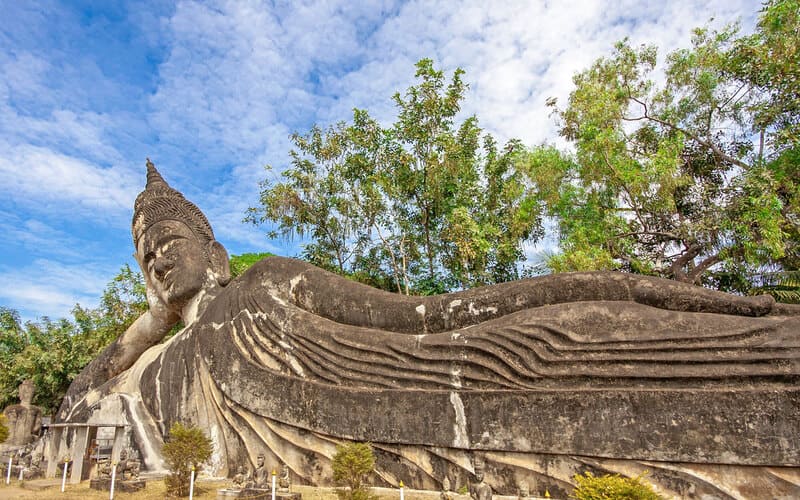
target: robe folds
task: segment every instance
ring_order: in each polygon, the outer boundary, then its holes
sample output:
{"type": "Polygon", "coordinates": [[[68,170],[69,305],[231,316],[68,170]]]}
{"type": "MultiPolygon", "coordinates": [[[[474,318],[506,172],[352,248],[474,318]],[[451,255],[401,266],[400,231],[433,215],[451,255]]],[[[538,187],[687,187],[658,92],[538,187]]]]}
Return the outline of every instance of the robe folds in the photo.
{"type": "Polygon", "coordinates": [[[288,465],[297,483],[329,484],[335,444],[345,441],[372,442],[378,459],[375,482],[438,490],[445,475],[456,488],[468,483],[477,454],[486,465],[486,481],[496,493],[513,494],[523,480],[535,491],[568,492],[573,474],[586,470],[637,475],[646,469],[661,492],[678,495],[706,493],[746,498],[746,484],[799,494],[800,310],[762,297],[737,297],[657,278],[599,272],[547,276],[432,297],[410,297],[378,291],[293,259],[272,257],[258,263],[223,289],[197,320],[167,342],[147,350],[131,368],[85,396],[72,410],[70,419],[100,418],[116,407],[132,425],[135,440],[148,469],[162,468],[158,449],[173,422],[193,423],[206,430],[214,443],[213,472],[226,477],[264,452],[269,468],[288,465]]]}

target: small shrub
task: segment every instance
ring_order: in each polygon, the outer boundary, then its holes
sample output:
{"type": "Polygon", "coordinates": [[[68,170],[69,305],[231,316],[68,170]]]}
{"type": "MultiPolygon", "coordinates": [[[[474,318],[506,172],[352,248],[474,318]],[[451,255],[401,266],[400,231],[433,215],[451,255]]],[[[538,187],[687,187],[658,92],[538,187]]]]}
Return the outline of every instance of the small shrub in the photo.
{"type": "Polygon", "coordinates": [[[198,427],[186,426],[177,421],[170,429],[168,441],[162,448],[162,453],[172,474],[165,479],[168,494],[175,496],[188,496],[189,492],[191,470],[194,466],[197,475],[199,473],[201,464],[208,460],[212,453],[212,444],[210,440],[198,427]]]}
{"type": "Polygon", "coordinates": [[[571,496],[578,500],[663,500],[654,490],[651,486],[642,480],[645,474],[632,478],[622,477],[618,474],[596,477],[590,472],[586,472],[585,476],[575,475],[574,480],[578,483],[571,496]]]}
{"type": "Polygon", "coordinates": [[[4,415],[0,412],[0,443],[3,443],[8,438],[9,430],[6,424],[6,420],[4,415]]]}
{"type": "Polygon", "coordinates": [[[374,470],[375,458],[371,446],[367,443],[348,443],[337,445],[337,451],[332,460],[333,478],[336,483],[350,488],[337,490],[337,494],[341,500],[370,500],[375,497],[363,486],[367,476],[374,470]]]}

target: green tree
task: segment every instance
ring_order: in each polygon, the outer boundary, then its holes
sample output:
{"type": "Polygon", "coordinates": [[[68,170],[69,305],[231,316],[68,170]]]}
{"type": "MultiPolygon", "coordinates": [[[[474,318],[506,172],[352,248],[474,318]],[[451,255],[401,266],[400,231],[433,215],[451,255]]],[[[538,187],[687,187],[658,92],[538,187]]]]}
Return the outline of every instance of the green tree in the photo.
{"type": "Polygon", "coordinates": [[[771,0],[764,3],[755,33],[736,40],[733,50],[728,54],[727,73],[747,84],[761,97],[751,102],[748,111],[753,114],[754,130],[758,135],[759,147],[773,151],[769,166],[769,170],[778,186],[778,193],[786,211],[792,215],[781,228],[788,234],[789,248],[779,263],[784,269],[795,270],[800,269],[800,224],[797,215],[800,209],[800,147],[800,63],[800,2],[796,0],[771,0]]]}
{"type": "Polygon", "coordinates": [[[749,84],[760,97],[750,103],[750,111],[754,113],[754,129],[771,148],[778,151],[784,148],[796,148],[800,137],[800,46],[800,0],[770,0],[764,3],[755,33],[737,39],[732,50],[727,54],[728,60],[725,69],[736,78],[749,84]]]}
{"type": "Polygon", "coordinates": [[[230,260],[230,269],[232,278],[235,278],[241,275],[254,264],[267,257],[275,255],[267,252],[265,253],[246,253],[239,255],[231,255],[230,260]]]}
{"type": "Polygon", "coordinates": [[[315,126],[306,135],[293,134],[292,164],[282,173],[282,179],[272,178],[262,182],[261,206],[249,209],[248,220],[258,224],[276,224],[270,236],[300,236],[310,239],[302,256],[315,264],[366,283],[404,293],[432,293],[509,280],[517,277],[517,265],[523,257],[522,244],[541,237],[541,220],[534,192],[515,159],[521,147],[514,140],[501,149],[490,135],[482,133],[475,115],[456,122],[467,87],[460,68],[448,80],[443,72],[435,69],[429,58],[417,62],[417,84],[393,97],[399,115],[393,125],[383,128],[364,110],[355,109],[352,124],[342,122],[325,129],[315,126]]]}
{"type": "Polygon", "coordinates": [[[168,439],[162,448],[162,453],[171,473],[165,480],[168,494],[179,496],[189,496],[191,471],[195,470],[198,474],[202,464],[210,458],[213,450],[211,441],[198,427],[186,426],[178,421],[171,426],[168,439]]]}
{"type": "Polygon", "coordinates": [[[41,406],[51,413],[56,411],[69,385],[84,366],[121,333],[147,308],[143,279],[140,273],[134,272],[126,264],[104,289],[99,308],[91,309],[74,306],[72,320],[64,319],[55,320],[45,317],[37,321],[22,322],[17,311],[0,306],[0,407],[10,404],[16,399],[18,385],[27,378],[34,380],[35,392],[34,403],[41,406]]]}
{"type": "Polygon", "coordinates": [[[598,477],[587,471],[584,476],[575,474],[574,479],[577,485],[570,497],[580,500],[659,500],[663,498],[654,491],[651,486],[642,480],[642,476],[632,478],[622,477],[617,474],[598,477]]]}
{"type": "Polygon", "coordinates": [[[337,445],[337,450],[332,460],[333,478],[335,483],[346,486],[348,490],[339,490],[337,493],[342,500],[366,500],[371,498],[364,485],[368,475],[374,471],[375,459],[372,448],[369,443],[346,443],[337,445]]]}
{"type": "Polygon", "coordinates": [[[750,277],[750,283],[754,286],[749,290],[749,294],[753,295],[768,294],[773,296],[776,301],[785,303],[800,304],[800,271],[784,271],[765,273],[750,277]]]}
{"type": "Polygon", "coordinates": [[[0,414],[0,443],[3,443],[7,439],[9,434],[9,430],[6,424],[7,424],[5,416],[2,414],[0,414]]]}
{"type": "Polygon", "coordinates": [[[148,307],[144,279],[140,272],[134,271],[126,263],[119,272],[108,284],[103,292],[99,307],[94,309],[86,309],[77,304],[72,312],[74,320],[85,343],[87,363],[106,346],[114,340],[130,326],[148,307]]]}
{"type": "MultiPolygon", "coordinates": [[[[741,62],[744,41],[763,50],[770,38],[737,38],[736,28],[728,27],[720,31],[696,29],[691,47],[668,54],[661,85],[656,77],[657,49],[652,46],[632,47],[626,40],[617,44],[613,56],[597,60],[590,68],[576,75],[567,108],[555,111],[561,124],[560,134],[575,144],[575,156],[565,169],[563,162],[553,168],[565,179],[556,197],[548,203],[549,212],[558,218],[561,252],[552,258],[550,264],[556,271],[611,268],[658,275],[696,284],[713,279],[713,271],[722,269],[743,275],[786,258],[795,246],[788,228],[796,228],[797,206],[796,165],[791,159],[797,144],[787,132],[786,120],[794,112],[784,107],[783,119],[765,119],[771,102],[789,96],[784,87],[775,86],[772,94],[761,92],[735,62],[741,62]]],[[[797,32],[796,18],[787,32],[797,32]]]]}
{"type": "Polygon", "coordinates": [[[0,406],[5,406],[14,402],[17,397],[17,389],[20,383],[27,378],[32,378],[35,388],[34,403],[52,411],[57,408],[70,382],[77,374],[85,362],[85,357],[80,345],[75,338],[76,331],[74,325],[65,319],[54,321],[46,317],[37,322],[28,322],[21,324],[17,312],[4,307],[0,313],[2,320],[0,327],[0,399],[0,406]]]}

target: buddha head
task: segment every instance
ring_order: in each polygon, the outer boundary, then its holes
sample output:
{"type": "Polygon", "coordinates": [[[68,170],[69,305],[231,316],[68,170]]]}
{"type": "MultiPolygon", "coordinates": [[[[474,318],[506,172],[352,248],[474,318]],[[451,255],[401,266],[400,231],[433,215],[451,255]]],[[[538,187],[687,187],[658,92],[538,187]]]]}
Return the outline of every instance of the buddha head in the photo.
{"type": "Polygon", "coordinates": [[[482,459],[478,458],[473,461],[474,469],[474,477],[478,483],[483,482],[484,479],[485,465],[482,459]]]}
{"type": "Polygon", "coordinates": [[[136,199],[132,224],[133,239],[136,250],[136,257],[145,278],[149,301],[158,300],[170,311],[180,315],[184,307],[203,290],[219,286],[224,286],[231,280],[227,253],[222,245],[214,239],[213,231],[207,219],[197,207],[168,185],[148,158],[146,188],[136,199]]]}
{"type": "Polygon", "coordinates": [[[18,394],[20,399],[20,403],[25,406],[30,406],[32,403],[34,392],[34,385],[32,380],[26,379],[19,385],[18,390],[18,394]]]}

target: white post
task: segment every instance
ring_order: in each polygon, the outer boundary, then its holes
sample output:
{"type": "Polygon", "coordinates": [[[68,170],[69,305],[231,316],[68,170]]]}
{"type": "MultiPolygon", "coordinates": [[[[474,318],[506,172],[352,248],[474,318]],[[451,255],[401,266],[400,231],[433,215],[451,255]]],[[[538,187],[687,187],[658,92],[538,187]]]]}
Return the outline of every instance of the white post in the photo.
{"type": "Polygon", "coordinates": [[[402,481],[399,482],[400,494],[400,500],[404,500],[404,485],[402,481]]]}
{"type": "Polygon", "coordinates": [[[195,466],[193,465],[191,469],[190,486],[189,496],[189,500],[193,500],[193,495],[195,476],[195,466]]]}
{"type": "Polygon", "coordinates": [[[6,480],[6,484],[10,484],[11,469],[13,464],[13,457],[12,455],[9,459],[7,474],[6,480]]]}
{"type": "Polygon", "coordinates": [[[109,500],[113,500],[114,494],[115,485],[116,473],[116,469],[117,465],[116,462],[112,462],[111,480],[110,491],[110,495],[109,500]]]}
{"type": "Polygon", "coordinates": [[[64,463],[62,479],[61,491],[62,493],[65,491],[65,487],[69,460],[68,458],[65,458],[64,463]]]}
{"type": "Polygon", "coordinates": [[[272,472],[272,481],[271,496],[271,500],[275,500],[276,496],[276,472],[274,469],[272,472]]]}
{"type": "Polygon", "coordinates": [[[24,467],[20,466],[20,468],[18,480],[21,481],[23,480],[23,477],[24,467]]]}

